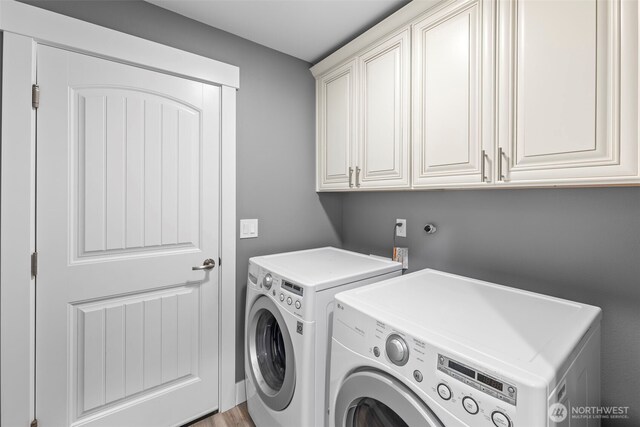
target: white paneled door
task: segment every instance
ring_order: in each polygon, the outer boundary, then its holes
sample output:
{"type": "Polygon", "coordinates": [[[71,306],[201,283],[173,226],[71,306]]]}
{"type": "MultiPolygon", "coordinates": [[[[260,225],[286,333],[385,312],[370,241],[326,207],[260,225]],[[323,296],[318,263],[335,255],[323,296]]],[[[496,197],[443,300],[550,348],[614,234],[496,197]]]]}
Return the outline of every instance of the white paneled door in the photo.
{"type": "Polygon", "coordinates": [[[77,425],[104,426],[160,426],[177,425],[218,408],[218,269],[191,270],[210,258],[218,262],[220,103],[220,91],[218,87],[41,45],[37,53],[38,82],[42,94],[37,116],[37,250],[39,254],[36,307],[36,414],[42,427],[77,425]]]}

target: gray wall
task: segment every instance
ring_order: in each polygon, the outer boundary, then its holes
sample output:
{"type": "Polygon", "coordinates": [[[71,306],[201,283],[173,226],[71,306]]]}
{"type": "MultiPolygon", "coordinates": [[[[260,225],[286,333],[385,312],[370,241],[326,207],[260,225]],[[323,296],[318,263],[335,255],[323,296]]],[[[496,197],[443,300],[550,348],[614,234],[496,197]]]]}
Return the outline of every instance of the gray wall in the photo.
{"type": "Polygon", "coordinates": [[[259,238],[237,241],[237,353],[236,380],[244,379],[243,353],[244,300],[248,259],[253,256],[275,252],[300,249],[323,245],[341,246],[341,199],[335,195],[317,195],[314,190],[315,148],[315,97],[314,80],[308,69],[310,65],[305,62],[141,1],[29,1],[28,3],[97,24],[235,65],[240,67],[240,88],[237,99],[237,218],[259,218],[259,238]]]}
{"type": "Polygon", "coordinates": [[[630,406],[630,417],[628,421],[613,420],[603,425],[640,425],[640,188],[593,188],[589,189],[541,189],[390,193],[362,193],[345,195],[343,205],[343,245],[348,249],[390,256],[395,218],[407,218],[407,238],[397,238],[397,246],[408,246],[410,272],[428,267],[599,306],[603,309],[602,347],[603,405],[630,406]],[[429,221],[438,226],[437,234],[427,235],[422,228],[429,221]]]}

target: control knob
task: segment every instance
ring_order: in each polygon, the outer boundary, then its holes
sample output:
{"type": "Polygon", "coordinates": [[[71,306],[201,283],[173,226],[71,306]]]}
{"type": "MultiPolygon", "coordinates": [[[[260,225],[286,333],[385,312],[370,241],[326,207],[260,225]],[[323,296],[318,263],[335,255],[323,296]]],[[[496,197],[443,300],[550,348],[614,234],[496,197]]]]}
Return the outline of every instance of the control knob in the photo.
{"type": "Polygon", "coordinates": [[[403,338],[396,334],[392,334],[387,338],[385,347],[387,355],[390,361],[396,365],[401,366],[405,365],[407,363],[409,356],[409,350],[405,341],[403,338]]]}
{"type": "Polygon", "coordinates": [[[273,278],[272,278],[271,274],[268,273],[264,276],[263,281],[263,286],[268,290],[270,290],[272,286],[273,282],[273,278]]]}

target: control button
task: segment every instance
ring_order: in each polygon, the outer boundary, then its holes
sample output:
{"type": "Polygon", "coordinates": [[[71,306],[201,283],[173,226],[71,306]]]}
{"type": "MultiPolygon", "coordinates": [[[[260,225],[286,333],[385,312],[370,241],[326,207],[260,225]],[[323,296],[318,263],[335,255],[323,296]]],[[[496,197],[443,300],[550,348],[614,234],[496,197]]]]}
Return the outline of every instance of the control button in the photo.
{"type": "Polygon", "coordinates": [[[463,406],[467,412],[473,415],[477,414],[479,412],[479,408],[477,402],[472,398],[468,396],[463,398],[462,403],[463,406]]]}
{"type": "Polygon", "coordinates": [[[508,389],[509,393],[514,393],[515,391],[514,387],[511,387],[511,385],[508,389]]]}
{"type": "Polygon", "coordinates": [[[284,301],[285,297],[286,296],[282,293],[280,293],[280,297],[279,295],[280,301],[284,301]]]}
{"type": "Polygon", "coordinates": [[[491,416],[493,423],[496,427],[511,427],[511,422],[509,418],[503,413],[499,411],[494,411],[491,416]]]}
{"type": "Polygon", "coordinates": [[[439,359],[440,363],[444,363],[444,358],[443,356],[439,356],[439,359]]]}
{"type": "Polygon", "coordinates": [[[273,282],[273,278],[272,278],[271,274],[268,273],[264,276],[262,284],[268,290],[270,290],[272,286],[273,282]]]}
{"type": "Polygon", "coordinates": [[[444,400],[450,400],[451,398],[451,392],[448,386],[442,383],[440,383],[437,387],[437,391],[440,397],[444,400]]]}
{"type": "Polygon", "coordinates": [[[291,305],[293,301],[291,297],[288,297],[287,300],[287,304],[290,305],[291,305]]]}
{"type": "Polygon", "coordinates": [[[415,370],[413,373],[413,375],[414,379],[418,382],[422,382],[423,378],[423,374],[418,370],[415,370]]]}
{"type": "Polygon", "coordinates": [[[301,302],[298,300],[296,300],[295,303],[295,307],[298,309],[302,308],[301,307],[301,302]]]}
{"type": "Polygon", "coordinates": [[[386,345],[386,351],[390,361],[398,366],[402,366],[406,364],[408,360],[409,356],[409,351],[406,343],[403,338],[396,334],[392,334],[387,338],[386,345]]]}
{"type": "Polygon", "coordinates": [[[373,348],[373,352],[375,356],[375,357],[379,357],[380,355],[380,350],[377,346],[373,348]]]}

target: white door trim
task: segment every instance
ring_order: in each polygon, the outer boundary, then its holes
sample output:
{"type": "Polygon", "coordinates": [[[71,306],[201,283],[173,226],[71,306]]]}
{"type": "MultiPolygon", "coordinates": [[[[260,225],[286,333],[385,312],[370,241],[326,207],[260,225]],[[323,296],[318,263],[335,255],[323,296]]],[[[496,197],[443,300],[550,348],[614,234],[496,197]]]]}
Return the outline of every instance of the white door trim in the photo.
{"type": "Polygon", "coordinates": [[[86,53],[109,59],[207,83],[239,88],[239,68],[235,66],[120,32],[12,0],[2,0],[0,4],[0,30],[26,36],[33,38],[36,42],[56,47],[66,48],[77,52],[86,53]]]}
{"type": "Polygon", "coordinates": [[[239,69],[234,66],[61,15],[11,0],[0,2],[0,29],[3,33],[1,165],[0,170],[0,378],[0,426],[28,426],[34,416],[34,383],[35,282],[30,275],[30,257],[35,247],[35,114],[31,104],[31,85],[36,82],[36,48],[38,44],[45,44],[216,85],[222,87],[220,195],[221,199],[220,252],[223,264],[219,269],[220,296],[219,373],[220,384],[219,408],[222,413],[236,405],[235,361],[236,275],[236,145],[236,90],[239,86],[239,69]]]}

